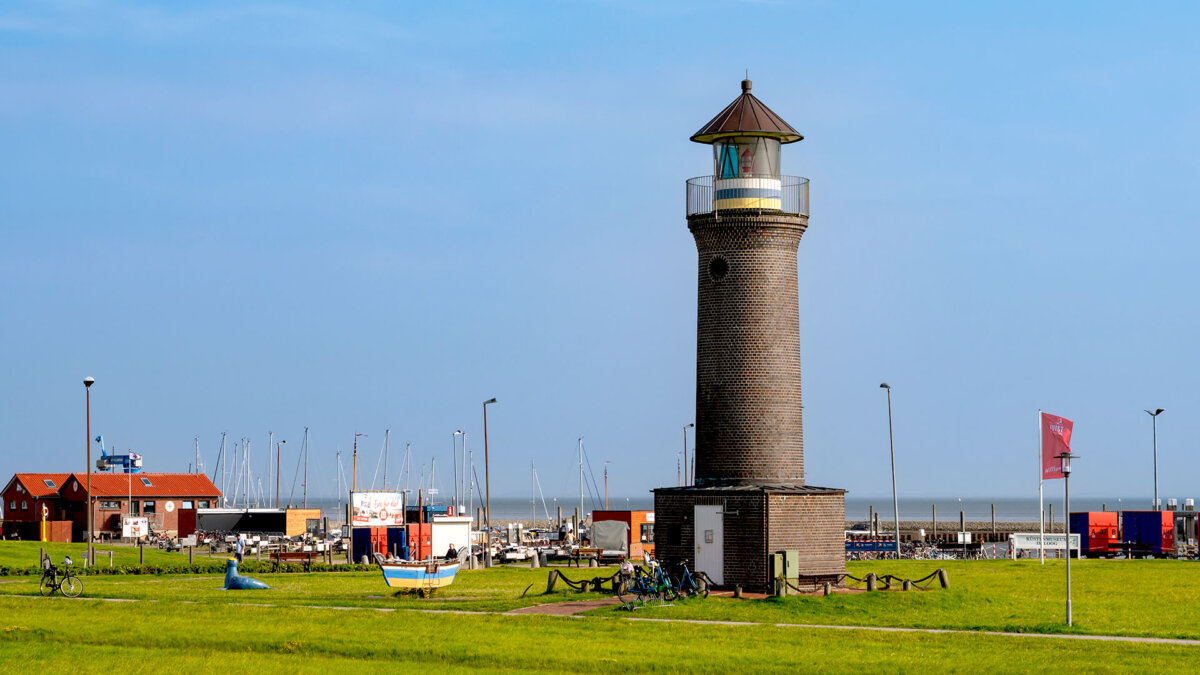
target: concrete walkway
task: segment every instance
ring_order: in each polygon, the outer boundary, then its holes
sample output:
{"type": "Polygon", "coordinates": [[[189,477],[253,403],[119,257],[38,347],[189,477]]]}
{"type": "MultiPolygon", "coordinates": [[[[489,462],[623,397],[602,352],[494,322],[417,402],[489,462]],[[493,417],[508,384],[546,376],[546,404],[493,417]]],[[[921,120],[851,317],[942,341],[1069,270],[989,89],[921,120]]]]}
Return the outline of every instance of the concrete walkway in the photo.
{"type": "Polygon", "coordinates": [[[601,599],[581,601],[571,601],[530,606],[508,611],[503,614],[507,615],[537,615],[570,616],[598,608],[621,604],[620,600],[614,597],[601,599]]]}
{"type": "Polygon", "coordinates": [[[746,622],[631,617],[625,620],[634,621],[733,626],[773,626],[783,628],[853,630],[883,632],[970,635],[983,635],[1005,637],[1037,638],[1108,641],[1133,643],[1162,644],[1200,647],[1200,640],[1102,635],[1027,633],[949,629],[838,625],[746,622]]]}

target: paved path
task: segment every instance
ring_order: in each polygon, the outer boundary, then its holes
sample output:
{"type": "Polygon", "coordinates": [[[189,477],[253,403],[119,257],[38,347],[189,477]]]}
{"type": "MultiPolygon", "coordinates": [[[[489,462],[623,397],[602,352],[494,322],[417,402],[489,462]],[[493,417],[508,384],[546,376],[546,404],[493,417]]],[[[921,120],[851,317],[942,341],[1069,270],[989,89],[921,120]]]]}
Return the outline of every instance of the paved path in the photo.
{"type": "Polygon", "coordinates": [[[1006,637],[1018,637],[1081,640],[1090,640],[1192,646],[1200,646],[1200,640],[1103,635],[1025,633],[947,629],[837,625],[780,623],[768,623],[652,618],[639,618],[633,617],[626,620],[636,621],[709,625],[742,626],[774,626],[784,628],[850,630],[882,632],[969,635],[984,635],[1006,637]]]}
{"type": "Polygon", "coordinates": [[[573,601],[536,605],[508,611],[505,615],[529,615],[534,614],[558,616],[570,616],[594,609],[621,604],[616,597],[583,601],[573,601]]]}

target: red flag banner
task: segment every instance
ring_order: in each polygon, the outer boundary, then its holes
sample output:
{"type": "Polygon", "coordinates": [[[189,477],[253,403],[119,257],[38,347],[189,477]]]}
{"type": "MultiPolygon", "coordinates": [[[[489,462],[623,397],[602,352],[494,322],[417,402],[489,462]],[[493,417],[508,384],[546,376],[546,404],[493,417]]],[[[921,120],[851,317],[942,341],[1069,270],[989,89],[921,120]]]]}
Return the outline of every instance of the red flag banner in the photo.
{"type": "Polygon", "coordinates": [[[1069,453],[1073,422],[1065,418],[1042,412],[1041,416],[1042,436],[1042,479],[1054,479],[1063,478],[1061,467],[1061,461],[1057,456],[1063,453],[1069,453]]]}

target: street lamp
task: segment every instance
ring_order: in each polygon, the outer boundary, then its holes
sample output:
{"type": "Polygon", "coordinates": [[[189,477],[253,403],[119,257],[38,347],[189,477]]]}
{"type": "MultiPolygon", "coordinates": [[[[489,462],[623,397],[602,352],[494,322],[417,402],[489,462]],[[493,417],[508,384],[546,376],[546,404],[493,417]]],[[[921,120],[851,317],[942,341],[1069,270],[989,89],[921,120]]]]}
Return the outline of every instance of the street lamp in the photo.
{"type": "Polygon", "coordinates": [[[1061,469],[1064,479],[1065,525],[1064,530],[1066,539],[1064,547],[1066,552],[1066,617],[1068,626],[1073,626],[1072,615],[1070,559],[1070,532],[1069,517],[1070,513],[1069,500],[1069,476],[1071,472],[1071,459],[1079,455],[1072,455],[1069,451],[1057,455],[1061,463],[1061,469]]]}
{"type": "Polygon", "coordinates": [[[485,443],[485,515],[486,532],[484,544],[485,546],[485,568],[490,568],[492,565],[492,558],[490,542],[490,536],[491,532],[490,523],[490,478],[488,448],[487,411],[487,405],[496,403],[497,399],[494,397],[483,402],[483,419],[485,443]]]}
{"type": "Polygon", "coordinates": [[[277,463],[276,470],[276,491],[275,508],[278,509],[280,504],[280,481],[279,477],[280,471],[280,464],[281,446],[287,443],[287,440],[282,440],[277,443],[276,454],[277,463]]]}
{"type": "Polygon", "coordinates": [[[694,423],[690,423],[683,427],[683,459],[684,481],[685,485],[691,485],[694,480],[694,470],[692,470],[691,479],[688,478],[689,465],[688,461],[687,444],[687,429],[696,427],[694,423]]]}
{"type": "Polygon", "coordinates": [[[1153,511],[1157,511],[1161,510],[1158,494],[1157,465],[1157,452],[1156,429],[1156,424],[1157,416],[1164,412],[1164,409],[1159,408],[1152,412],[1149,409],[1144,411],[1152,417],[1153,449],[1154,485],[1153,506],[1153,511]]]}
{"type": "Polygon", "coordinates": [[[895,546],[897,559],[900,559],[900,542],[897,493],[896,484],[894,453],[894,442],[892,418],[891,391],[890,385],[885,382],[880,384],[880,388],[886,389],[888,402],[889,434],[889,438],[891,462],[894,513],[895,535],[895,546]]]}
{"type": "Polygon", "coordinates": [[[94,383],[95,379],[89,376],[84,378],[83,383],[85,387],[86,411],[86,435],[85,439],[87,468],[87,480],[86,500],[87,516],[86,520],[87,526],[86,540],[87,544],[87,561],[89,565],[94,566],[95,562],[94,549],[92,541],[93,531],[93,518],[92,503],[90,446],[91,442],[90,425],[90,388],[94,383]]]}
{"type": "MultiPolygon", "coordinates": [[[[455,495],[454,500],[454,515],[461,515],[460,490],[460,483],[457,460],[457,436],[464,434],[461,430],[456,430],[452,435],[452,459],[455,466],[454,471],[455,475],[454,486],[455,495]]],[[[463,468],[465,475],[465,465],[463,468]]]]}

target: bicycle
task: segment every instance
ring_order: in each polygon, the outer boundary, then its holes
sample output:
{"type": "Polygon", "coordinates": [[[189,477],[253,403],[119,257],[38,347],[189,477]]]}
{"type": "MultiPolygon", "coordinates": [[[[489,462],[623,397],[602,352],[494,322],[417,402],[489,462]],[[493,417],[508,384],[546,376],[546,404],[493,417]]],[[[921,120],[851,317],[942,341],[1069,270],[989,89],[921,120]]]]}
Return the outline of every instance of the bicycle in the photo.
{"type": "Polygon", "coordinates": [[[709,580],[704,572],[697,572],[693,575],[687,566],[686,561],[682,561],[677,565],[682,571],[680,574],[678,583],[674,585],[678,590],[678,595],[685,596],[707,598],[709,594],[709,580]]]}
{"type": "Polygon", "coordinates": [[[679,597],[679,590],[657,561],[653,560],[647,553],[643,555],[644,566],[633,566],[628,579],[618,585],[618,598],[624,605],[629,606],[635,601],[640,604],[644,604],[648,601],[655,600],[662,602],[672,601],[679,597]]]}
{"type": "Polygon", "coordinates": [[[69,556],[64,556],[62,574],[60,578],[59,568],[54,566],[49,556],[45,554],[42,560],[43,573],[40,585],[40,595],[45,596],[50,596],[56,591],[61,592],[63,596],[73,598],[77,597],[81,594],[83,587],[81,580],[71,570],[72,561],[69,556]]]}

